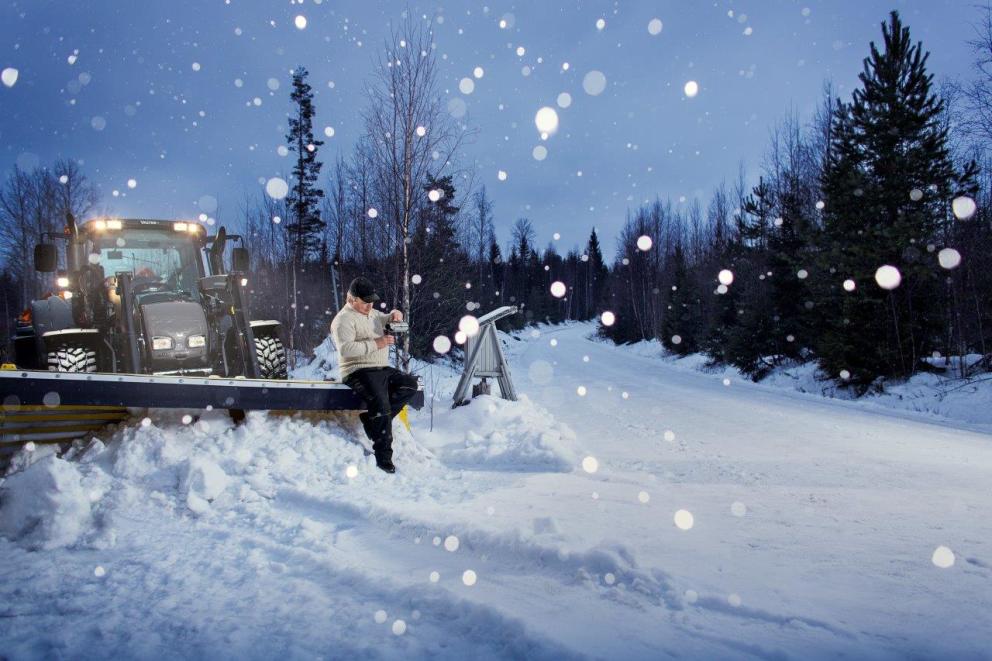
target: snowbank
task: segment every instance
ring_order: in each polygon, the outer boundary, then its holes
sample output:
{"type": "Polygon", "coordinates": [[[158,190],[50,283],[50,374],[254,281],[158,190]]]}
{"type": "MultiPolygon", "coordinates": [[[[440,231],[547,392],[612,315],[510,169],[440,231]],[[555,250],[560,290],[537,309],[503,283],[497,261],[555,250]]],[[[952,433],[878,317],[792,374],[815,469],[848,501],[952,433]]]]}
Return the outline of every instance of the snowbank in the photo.
{"type": "Polygon", "coordinates": [[[424,435],[424,442],[437,449],[443,462],[449,466],[480,470],[548,471],[569,472],[577,465],[577,456],[574,448],[576,436],[570,428],[559,422],[546,410],[535,404],[526,395],[521,395],[519,401],[511,402],[488,394],[474,398],[468,405],[445,411],[438,416],[438,430],[424,435]]]}
{"type": "MultiPolygon", "coordinates": [[[[830,398],[851,401],[862,407],[877,407],[902,410],[962,423],[992,428],[992,375],[983,375],[970,379],[961,379],[934,373],[920,373],[903,382],[891,381],[884,384],[884,391],[880,393],[869,393],[859,398],[849,389],[841,388],[835,380],[824,378],[815,362],[776,367],[756,387],[767,387],[808,393],[830,398]]],[[[750,381],[749,377],[735,368],[728,366],[709,366],[709,357],[698,353],[682,357],[668,353],[658,341],[643,341],[627,345],[614,345],[617,350],[639,357],[660,360],[680,370],[701,371],[737,381],[750,381]]],[[[969,356],[971,362],[975,362],[976,356],[969,356]]]]}
{"type": "Polygon", "coordinates": [[[87,529],[91,520],[90,497],[81,484],[81,476],[75,464],[49,454],[25,469],[6,478],[0,485],[0,533],[30,549],[51,549],[73,545],[87,529]]]}
{"type": "MultiPolygon", "coordinates": [[[[142,500],[151,498],[182,516],[209,517],[233,508],[240,501],[270,497],[282,487],[321,493],[332,484],[347,483],[360,473],[373,480],[391,479],[378,471],[363,445],[364,438],[355,414],[293,415],[250,413],[243,425],[235,428],[224,412],[208,412],[200,420],[180,411],[154,411],[147,418],[115,430],[105,442],[95,439],[67,454],[74,462],[49,455],[34,459],[32,451],[22,450],[15,465],[19,468],[0,485],[0,534],[30,549],[47,549],[78,544],[97,546],[112,545],[116,534],[116,515],[142,500]]],[[[394,424],[394,459],[407,470],[421,475],[437,464],[431,452],[418,444],[398,420],[394,424]]]]}
{"type": "Polygon", "coordinates": [[[889,382],[884,385],[885,390],[881,393],[869,393],[857,399],[851,391],[839,387],[833,379],[824,379],[814,362],[801,365],[778,368],[759,383],[768,386],[793,389],[839,399],[852,400],[863,406],[877,406],[914,412],[974,425],[992,426],[992,376],[984,375],[971,379],[954,378],[934,373],[920,373],[903,382],[889,382]]]}

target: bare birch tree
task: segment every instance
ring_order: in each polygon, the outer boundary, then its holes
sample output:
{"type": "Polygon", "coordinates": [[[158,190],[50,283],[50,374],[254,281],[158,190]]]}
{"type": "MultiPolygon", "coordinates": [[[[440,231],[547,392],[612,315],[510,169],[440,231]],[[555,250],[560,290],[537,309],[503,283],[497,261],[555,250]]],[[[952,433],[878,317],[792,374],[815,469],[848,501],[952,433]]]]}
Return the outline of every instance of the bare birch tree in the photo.
{"type": "MultiPolygon", "coordinates": [[[[396,280],[403,309],[409,311],[411,302],[409,245],[414,221],[418,211],[428,200],[422,189],[429,175],[437,177],[449,167],[461,140],[462,130],[446,110],[437,81],[437,62],[431,21],[415,19],[408,11],[397,27],[393,27],[376,64],[374,75],[366,88],[368,105],[364,114],[367,142],[374,170],[377,197],[381,206],[374,214],[391,228],[389,248],[398,252],[396,280]]],[[[405,371],[409,371],[409,336],[405,336],[400,352],[400,366],[405,371]]]]}

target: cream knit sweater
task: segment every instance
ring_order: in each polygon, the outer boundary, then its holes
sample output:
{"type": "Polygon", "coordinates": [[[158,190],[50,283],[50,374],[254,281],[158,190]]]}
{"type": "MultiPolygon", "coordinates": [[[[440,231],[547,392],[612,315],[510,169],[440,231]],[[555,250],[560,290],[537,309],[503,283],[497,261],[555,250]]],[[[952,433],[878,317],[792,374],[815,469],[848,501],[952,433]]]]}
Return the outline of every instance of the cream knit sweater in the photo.
{"type": "Polygon", "coordinates": [[[384,324],[390,319],[390,315],[373,309],[368,316],[359,313],[349,305],[344,305],[331,322],[331,334],[339,355],[339,373],[342,381],[351,373],[359,369],[371,367],[384,367],[389,365],[389,346],[385,345],[381,350],[376,347],[375,339],[384,334],[384,324]]]}

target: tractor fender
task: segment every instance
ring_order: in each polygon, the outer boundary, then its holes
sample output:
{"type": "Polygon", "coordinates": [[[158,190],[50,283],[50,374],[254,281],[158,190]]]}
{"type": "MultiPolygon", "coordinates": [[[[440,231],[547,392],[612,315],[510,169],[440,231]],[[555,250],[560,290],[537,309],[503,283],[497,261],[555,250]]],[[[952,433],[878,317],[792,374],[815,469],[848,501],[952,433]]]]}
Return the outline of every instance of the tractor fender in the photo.
{"type": "Polygon", "coordinates": [[[254,334],[258,335],[273,336],[278,336],[281,329],[281,322],[274,320],[257,320],[253,321],[250,321],[250,326],[254,334]]]}
{"type": "Polygon", "coordinates": [[[46,332],[41,335],[41,339],[45,352],[53,351],[63,344],[70,343],[74,343],[95,349],[101,345],[101,332],[97,329],[71,328],[62,329],[46,332]]]}

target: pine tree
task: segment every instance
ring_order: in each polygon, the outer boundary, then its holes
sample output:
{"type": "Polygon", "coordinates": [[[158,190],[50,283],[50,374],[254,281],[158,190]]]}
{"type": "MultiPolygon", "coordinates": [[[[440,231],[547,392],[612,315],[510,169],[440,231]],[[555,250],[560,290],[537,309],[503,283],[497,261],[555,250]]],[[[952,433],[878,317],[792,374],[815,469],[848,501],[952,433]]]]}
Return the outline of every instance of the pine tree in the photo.
{"type": "Polygon", "coordinates": [[[448,333],[453,325],[464,312],[466,300],[472,300],[472,291],[465,288],[463,279],[471,274],[468,257],[457,239],[456,217],[460,209],[455,204],[456,190],[450,175],[438,178],[429,175],[422,191],[430,202],[419,210],[409,248],[411,276],[420,276],[412,288],[408,318],[414,321],[413,332],[410,336],[410,352],[417,356],[429,355],[434,338],[448,333]]]}
{"type": "Polygon", "coordinates": [[[490,243],[487,267],[491,274],[492,284],[490,289],[492,307],[502,306],[506,297],[504,291],[505,287],[504,276],[504,267],[502,255],[499,245],[494,236],[493,236],[490,243]]]}
{"type": "Polygon", "coordinates": [[[292,220],[286,226],[290,238],[291,258],[291,270],[292,330],[289,334],[290,351],[297,347],[296,336],[300,331],[299,314],[303,306],[300,297],[301,292],[300,273],[306,271],[306,263],[319,249],[325,224],[321,219],[320,201],[324,194],[317,184],[322,163],[317,160],[317,150],[324,142],[314,139],[312,126],[314,113],[312,88],[306,81],[308,71],[300,65],[293,73],[293,90],[290,96],[295,108],[289,118],[289,132],[286,136],[289,151],[296,153],[296,161],[293,171],[293,184],[285,201],[292,215],[292,220]]]}
{"type": "Polygon", "coordinates": [[[737,217],[739,235],[745,244],[757,248],[763,248],[767,245],[771,212],[775,204],[775,196],[768,184],[761,178],[758,185],[753,188],[751,194],[743,201],[742,208],[737,217]]]}
{"type": "Polygon", "coordinates": [[[609,270],[604,261],[596,229],[592,228],[585,252],[584,292],[585,296],[581,319],[588,319],[598,315],[601,306],[605,304],[605,294],[608,286],[609,270]]]}
{"type": "Polygon", "coordinates": [[[738,312],[736,322],[726,334],[726,357],[731,363],[757,381],[784,359],[798,359],[805,355],[801,349],[812,340],[808,332],[811,300],[806,283],[810,266],[808,244],[811,238],[811,227],[803,216],[802,199],[794,173],[786,172],[784,190],[778,196],[762,178],[744,202],[738,220],[738,230],[741,242],[733,287],[738,298],[738,312]],[[771,216],[775,207],[783,214],[772,221],[771,216]]]}
{"type": "Polygon", "coordinates": [[[288,149],[296,154],[296,162],[293,169],[294,182],[287,197],[287,203],[293,214],[292,221],[286,225],[291,236],[294,254],[301,264],[319,248],[322,231],[326,225],[321,219],[320,202],[325,193],[317,185],[322,163],[317,160],[318,149],[324,142],[315,139],[313,133],[313,118],[315,113],[312,88],[306,81],[309,72],[301,66],[294,71],[293,76],[291,99],[294,105],[293,113],[289,118],[289,132],[286,136],[288,149]]]}
{"type": "Polygon", "coordinates": [[[816,227],[805,206],[803,189],[795,173],[786,172],[787,182],[777,202],[780,215],[775,221],[768,238],[767,272],[768,293],[773,314],[772,318],[774,338],[772,353],[790,359],[803,359],[807,354],[802,350],[811,348],[815,340],[813,328],[815,318],[813,314],[814,298],[809,286],[809,274],[814,265],[812,249],[817,239],[816,227]],[[807,278],[798,277],[804,271],[807,278]]]}
{"type": "Polygon", "coordinates": [[[681,242],[677,242],[667,260],[672,272],[672,283],[665,295],[666,304],[662,319],[661,342],[667,349],[680,355],[687,355],[698,351],[702,332],[699,293],[695,286],[681,242]]]}
{"type": "Polygon", "coordinates": [[[955,172],[948,152],[947,130],[940,121],[944,102],[932,92],[932,76],[925,71],[928,57],[919,41],[914,45],[897,12],[892,12],[888,24],[882,24],[884,51],[873,43],[851,103],[838,102],[832,124],[832,137],[821,182],[824,195],[823,234],[820,249],[822,259],[818,275],[820,324],[816,348],[822,367],[834,377],[844,372],[862,390],[878,376],[910,376],[939,339],[941,322],[939,306],[941,273],[933,250],[949,199],[962,182],[955,172]],[[883,265],[895,266],[901,274],[901,284],[888,292],[875,283],[875,271],[883,265]],[[857,289],[847,292],[841,285],[846,278],[854,281],[857,289]]]}
{"type": "Polygon", "coordinates": [[[727,316],[733,321],[722,335],[722,354],[725,359],[757,381],[775,364],[768,359],[778,353],[779,346],[785,342],[785,338],[779,338],[775,322],[776,321],[766,277],[767,269],[770,218],[775,202],[773,191],[762,177],[749,195],[742,200],[742,207],[737,213],[737,235],[739,239],[732,292],[728,292],[734,299],[735,314],[727,316]]]}

